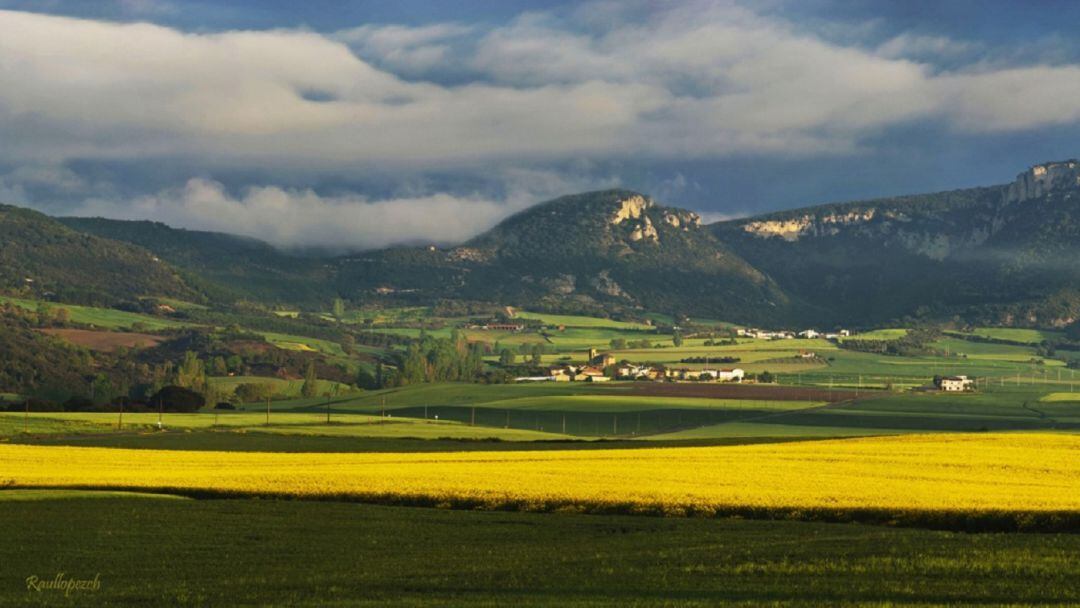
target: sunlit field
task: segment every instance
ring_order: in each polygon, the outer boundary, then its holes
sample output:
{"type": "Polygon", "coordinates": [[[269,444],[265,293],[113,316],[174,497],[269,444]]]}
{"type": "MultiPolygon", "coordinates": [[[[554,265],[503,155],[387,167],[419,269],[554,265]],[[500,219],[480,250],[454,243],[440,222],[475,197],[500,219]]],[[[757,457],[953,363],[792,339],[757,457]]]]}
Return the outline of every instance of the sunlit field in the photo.
{"type": "Polygon", "coordinates": [[[107,449],[0,445],[1,482],[15,488],[73,488],[153,490],[198,495],[285,496],[469,508],[672,515],[771,517],[876,521],[1020,528],[1073,528],[1080,520],[1080,436],[1065,434],[987,434],[983,435],[927,435],[713,448],[441,454],[282,454],[111,450],[107,449]]]}

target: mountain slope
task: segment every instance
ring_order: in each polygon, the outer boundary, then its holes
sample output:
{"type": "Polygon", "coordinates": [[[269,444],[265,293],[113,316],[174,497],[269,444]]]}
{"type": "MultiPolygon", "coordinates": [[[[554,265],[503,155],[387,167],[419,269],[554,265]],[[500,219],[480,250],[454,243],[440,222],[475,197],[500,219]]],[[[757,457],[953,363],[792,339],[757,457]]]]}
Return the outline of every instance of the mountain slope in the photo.
{"type": "Polygon", "coordinates": [[[785,318],[789,312],[787,299],[774,283],[729,250],[701,225],[696,213],[658,206],[638,193],[621,190],[610,190],[563,197],[534,207],[509,218],[486,233],[458,247],[442,250],[397,249],[352,257],[343,262],[341,284],[357,287],[359,298],[372,292],[415,299],[458,298],[581,312],[603,312],[646,309],[675,313],[716,316],[734,320],[785,318]]]}
{"type": "Polygon", "coordinates": [[[38,296],[48,296],[71,302],[106,304],[142,296],[167,296],[194,300],[201,296],[182,280],[174,268],[142,248],[78,232],[43,214],[23,208],[0,205],[0,287],[6,291],[38,296]]]}
{"type": "Polygon", "coordinates": [[[159,222],[114,220],[99,218],[66,217],[57,219],[74,230],[141,246],[181,269],[190,283],[197,285],[217,300],[230,301],[241,299],[254,299],[266,302],[324,305],[337,294],[333,279],[335,271],[333,262],[324,259],[287,254],[260,240],[229,234],[173,228],[159,222]]]}
{"type": "Polygon", "coordinates": [[[1046,310],[1043,304],[1080,284],[1080,225],[1080,166],[1074,160],[1036,166],[1021,174],[1013,184],[924,195],[827,205],[714,224],[710,229],[753,265],[776,280],[812,318],[828,322],[879,322],[909,316],[943,316],[955,314],[1014,324],[1018,313],[1030,324],[1067,325],[1073,313],[1066,309],[1046,310]]]}

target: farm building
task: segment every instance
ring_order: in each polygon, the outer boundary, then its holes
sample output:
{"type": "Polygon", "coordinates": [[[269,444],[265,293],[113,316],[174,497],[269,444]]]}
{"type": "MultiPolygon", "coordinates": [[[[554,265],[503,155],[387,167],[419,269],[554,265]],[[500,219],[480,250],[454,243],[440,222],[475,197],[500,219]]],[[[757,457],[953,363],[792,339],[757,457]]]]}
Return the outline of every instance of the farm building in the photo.
{"type": "Polygon", "coordinates": [[[724,382],[742,382],[744,378],[745,374],[744,370],[740,368],[726,368],[718,371],[717,380],[724,382]]]}
{"type": "Polygon", "coordinates": [[[935,386],[940,390],[944,392],[961,392],[970,390],[974,390],[974,380],[965,375],[949,376],[935,378],[935,386]]]}
{"type": "Polygon", "coordinates": [[[595,349],[590,349],[588,355],[588,365],[603,369],[616,364],[616,358],[611,353],[600,353],[595,349]]]}

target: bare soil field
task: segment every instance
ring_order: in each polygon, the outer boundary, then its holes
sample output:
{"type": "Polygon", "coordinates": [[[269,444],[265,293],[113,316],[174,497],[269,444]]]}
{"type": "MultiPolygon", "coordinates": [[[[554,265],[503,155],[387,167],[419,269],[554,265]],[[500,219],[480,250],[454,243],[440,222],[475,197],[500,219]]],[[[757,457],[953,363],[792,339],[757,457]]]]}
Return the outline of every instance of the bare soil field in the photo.
{"type": "Polygon", "coordinates": [[[144,348],[156,346],[165,340],[164,337],[141,333],[100,331],[79,329],[63,329],[51,328],[40,330],[41,332],[96,351],[109,352],[113,351],[120,347],[129,348],[144,348]]]}
{"type": "MultiPolygon", "coordinates": [[[[677,383],[639,383],[628,389],[634,395],[665,397],[681,397],[696,398],[762,400],[779,401],[783,400],[802,401],[821,401],[833,403],[850,400],[856,397],[856,392],[849,390],[833,390],[805,387],[741,384],[677,383]]],[[[868,391],[861,391],[858,396],[868,396],[868,391]]]]}

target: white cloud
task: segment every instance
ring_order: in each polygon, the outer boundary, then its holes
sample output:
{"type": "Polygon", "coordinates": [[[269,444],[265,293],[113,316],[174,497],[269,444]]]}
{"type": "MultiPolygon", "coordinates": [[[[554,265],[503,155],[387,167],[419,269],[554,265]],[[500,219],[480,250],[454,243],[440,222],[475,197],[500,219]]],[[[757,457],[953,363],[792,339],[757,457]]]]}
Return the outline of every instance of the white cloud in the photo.
{"type": "Polygon", "coordinates": [[[920,60],[929,60],[960,57],[982,50],[980,46],[972,42],[957,40],[942,36],[932,36],[909,33],[903,33],[884,42],[877,49],[877,54],[889,58],[902,58],[920,60]]]}
{"type": "Polygon", "coordinates": [[[132,199],[92,198],[74,211],[74,215],[107,217],[119,219],[150,219],[177,226],[252,236],[282,247],[317,247],[340,250],[376,248],[403,243],[459,243],[492,226],[509,215],[544,199],[590,189],[611,187],[618,184],[613,178],[597,179],[537,170],[512,169],[504,172],[504,180],[510,187],[500,197],[462,196],[440,193],[373,200],[354,194],[322,196],[309,189],[291,189],[274,186],[248,187],[239,195],[231,195],[221,183],[203,178],[193,178],[182,187],[132,199]]]}
{"type": "Polygon", "coordinates": [[[8,159],[58,162],[74,158],[134,158],[185,155],[236,165],[335,169],[360,166],[476,166],[492,159],[645,158],[712,157],[754,153],[814,154],[850,151],[879,130],[919,118],[944,118],[960,130],[1007,130],[1074,121],[1080,78],[1072,65],[936,75],[924,64],[896,57],[905,46],[949,46],[948,40],[895,39],[877,52],[837,45],[797,30],[793,25],[734,6],[695,3],[652,12],[641,23],[626,22],[604,31],[583,33],[548,15],[528,15],[478,36],[470,26],[444,23],[420,28],[363,26],[331,37],[295,29],[194,35],[150,24],[118,24],[0,10],[0,133],[6,142],[0,154],[8,159]],[[1000,100],[1049,83],[1063,95],[1043,112],[1017,119],[1015,105],[1000,100]],[[458,87],[400,78],[394,67],[417,73],[445,68],[472,70],[474,81],[458,87]],[[380,58],[381,69],[357,57],[342,39],[380,58]],[[956,113],[953,103],[979,108],[977,122],[956,113]]]}
{"type": "MultiPolygon", "coordinates": [[[[992,133],[1080,123],[1080,65],[1002,65],[973,64],[943,72],[933,57],[975,52],[963,41],[904,34],[873,49],[825,38],[773,14],[759,14],[737,2],[696,1],[674,3],[593,1],[566,16],[535,12],[498,26],[447,23],[422,26],[365,25],[328,35],[298,29],[189,33],[147,23],[123,24],[0,10],[0,161],[10,165],[59,166],[74,160],[170,163],[179,158],[210,176],[219,170],[289,171],[289,175],[341,175],[369,171],[415,175],[428,171],[488,172],[494,166],[535,167],[567,162],[703,159],[737,156],[805,156],[849,154],[869,145],[882,131],[922,120],[934,120],[960,133],[992,133]]],[[[145,197],[133,208],[209,228],[234,229],[245,222],[217,221],[214,215],[242,219],[277,242],[294,244],[321,232],[336,242],[381,242],[389,221],[403,238],[452,240],[523,202],[428,191],[393,201],[370,201],[359,194],[327,199],[308,191],[256,186],[236,198],[199,179],[182,188],[145,197]],[[365,217],[386,217],[378,230],[365,228],[365,217]],[[264,220],[254,211],[271,211],[285,219],[264,220]],[[472,229],[460,228],[456,218],[474,218],[472,229]],[[424,218],[410,219],[396,210],[409,208],[424,218]],[[438,214],[439,205],[459,213],[438,214]]],[[[154,0],[124,0],[133,11],[166,10],[172,5],[154,0]]],[[[32,192],[26,175],[6,181],[10,197],[32,192]]],[[[100,194],[94,203],[120,215],[125,202],[100,194]]]]}
{"type": "Polygon", "coordinates": [[[744,218],[750,215],[749,213],[739,212],[725,212],[703,211],[698,213],[701,216],[703,224],[709,224],[730,221],[744,218]]]}

